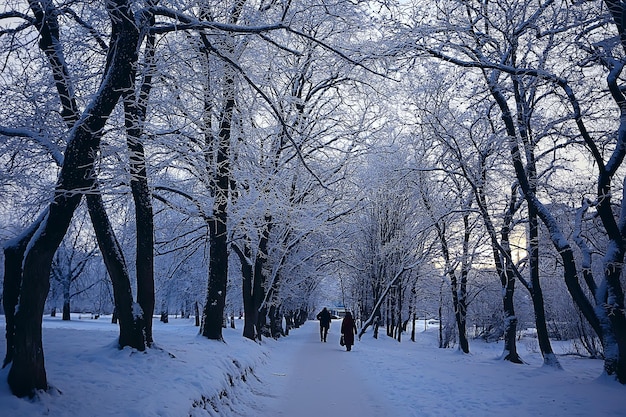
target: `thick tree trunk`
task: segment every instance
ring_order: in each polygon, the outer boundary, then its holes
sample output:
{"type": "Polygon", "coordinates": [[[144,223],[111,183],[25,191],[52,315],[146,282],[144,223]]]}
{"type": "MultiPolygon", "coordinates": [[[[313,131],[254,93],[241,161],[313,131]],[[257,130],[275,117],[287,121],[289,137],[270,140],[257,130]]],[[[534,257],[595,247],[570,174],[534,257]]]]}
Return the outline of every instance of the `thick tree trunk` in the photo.
{"type": "Polygon", "coordinates": [[[222,330],[228,275],[228,253],[227,230],[229,189],[230,181],[230,146],[232,121],[235,104],[234,80],[231,76],[227,76],[224,82],[224,88],[226,97],[219,129],[219,140],[215,165],[215,176],[213,180],[214,201],[213,210],[213,217],[209,222],[209,235],[210,249],[209,272],[207,291],[207,298],[203,314],[203,324],[202,335],[213,340],[222,340],[222,330]]]}
{"type": "MultiPolygon", "coordinates": [[[[510,228],[514,213],[518,211],[517,197],[518,189],[517,185],[512,186],[509,204],[504,214],[504,218],[500,233],[500,244],[498,240],[496,230],[487,207],[487,201],[484,191],[484,187],[478,186],[472,183],[473,188],[483,221],[489,235],[494,261],[501,285],[504,321],[504,347],[502,356],[503,360],[519,364],[524,363],[517,352],[516,341],[517,319],[514,306],[514,298],[516,277],[510,249],[510,228]]],[[[481,183],[485,183],[487,170],[483,168],[481,183]]],[[[481,166],[485,165],[484,159],[481,166]]]]}
{"type": "Polygon", "coordinates": [[[25,251],[29,242],[41,224],[47,213],[44,213],[36,222],[19,237],[7,243],[4,248],[5,263],[4,268],[3,293],[3,305],[5,313],[6,329],[6,354],[3,363],[3,368],[12,361],[14,352],[15,328],[15,319],[16,307],[18,303],[23,272],[22,270],[25,251]]]}
{"type": "Polygon", "coordinates": [[[129,131],[128,145],[130,153],[131,171],[131,189],[135,206],[136,238],[136,246],[137,301],[141,308],[144,315],[143,319],[146,343],[150,346],[153,342],[152,329],[152,319],[155,304],[154,289],[154,235],[153,212],[151,200],[151,194],[148,186],[144,152],[143,146],[135,135],[139,134],[135,126],[127,127],[129,131]]]}
{"type": "MultiPolygon", "coordinates": [[[[582,312],[595,329],[599,329],[597,318],[590,303],[586,298],[578,281],[577,271],[572,250],[559,229],[551,215],[537,199],[534,193],[534,189],[531,184],[521,158],[514,121],[506,99],[500,90],[495,85],[490,85],[490,89],[493,96],[500,108],[507,132],[511,157],[516,176],[527,203],[541,220],[548,229],[554,246],[562,257],[563,262],[565,282],[572,297],[582,312]]],[[[533,303],[536,315],[538,307],[535,303],[540,301],[533,298],[533,303]]],[[[551,364],[558,365],[558,361],[554,362],[551,356],[547,358],[551,364]]],[[[536,320],[545,320],[545,313],[543,318],[536,316],[536,320]]],[[[526,285],[530,292],[533,285],[526,285]]]]}
{"type": "MultiPolygon", "coordinates": [[[[150,346],[153,342],[152,321],[155,305],[154,266],[154,218],[150,190],[149,190],[144,146],[142,142],[147,112],[148,101],[152,87],[152,76],[155,69],[155,35],[148,35],[144,49],[145,59],[145,75],[137,95],[133,89],[128,89],[128,94],[124,94],[125,123],[131,175],[130,184],[135,207],[136,237],[136,259],[137,301],[143,312],[144,316],[143,320],[146,344],[150,346]]],[[[150,16],[150,25],[154,25],[154,17],[150,16]]]]}
{"type": "Polygon", "coordinates": [[[271,337],[270,324],[268,318],[268,309],[265,305],[259,309],[259,314],[258,314],[256,326],[257,330],[257,340],[262,340],[262,337],[271,337]]]}
{"type": "MultiPolygon", "coordinates": [[[[25,254],[22,284],[20,291],[20,307],[15,316],[15,338],[13,362],[8,375],[8,383],[14,395],[21,397],[34,395],[35,390],[47,390],[48,386],[44,360],[42,337],[42,323],[43,311],[50,284],[49,279],[51,268],[52,259],[68,228],[73,214],[81,199],[81,194],[72,194],[57,192],[55,196],[54,203],[49,206],[48,217],[44,219],[25,254]]],[[[71,181],[63,181],[63,172],[57,189],[66,190],[78,189],[71,180],[77,178],[67,174],[71,181]],[[61,186],[68,182],[70,186],[66,188],[61,186]]]]}
{"type": "Polygon", "coordinates": [[[462,352],[469,353],[469,343],[467,335],[467,284],[469,272],[471,268],[469,245],[471,234],[471,230],[469,222],[469,214],[464,214],[463,218],[464,226],[464,230],[463,247],[462,251],[463,255],[463,259],[461,263],[461,275],[458,290],[457,304],[455,312],[458,334],[459,332],[459,345],[462,352]]]}
{"type": "MultiPolygon", "coordinates": [[[[228,254],[227,243],[226,214],[226,202],[217,205],[223,208],[218,208],[214,215],[215,219],[210,222],[210,249],[209,272],[207,291],[207,297],[203,314],[203,322],[202,335],[207,338],[213,340],[223,340],[222,332],[224,316],[225,299],[228,273],[228,254]]],[[[221,193],[223,198],[225,198],[225,194],[221,193]]],[[[217,201],[221,197],[216,197],[217,201]]]]}
{"type": "MultiPolygon", "coordinates": [[[[217,149],[214,168],[214,176],[212,185],[214,198],[213,211],[213,218],[209,221],[210,237],[210,249],[209,276],[207,290],[207,300],[204,310],[202,335],[210,339],[222,340],[222,331],[228,274],[228,250],[227,227],[230,178],[230,144],[232,137],[232,128],[234,112],[236,106],[235,97],[235,70],[227,65],[225,69],[222,86],[224,100],[221,110],[217,149]]],[[[246,0],[238,0],[230,11],[228,19],[230,24],[237,24],[246,0]]],[[[206,127],[210,127],[211,108],[210,101],[205,100],[205,116],[209,122],[206,127]]],[[[232,53],[235,49],[235,39],[228,39],[226,49],[232,53]]],[[[204,37],[207,56],[211,51],[215,52],[210,43],[204,37]]],[[[202,9],[201,15],[211,21],[210,10],[202,9]]],[[[212,133],[207,131],[204,136],[212,139],[212,133]]],[[[212,141],[207,139],[207,145],[213,145],[212,141]]]]}
{"type": "MultiPolygon", "coordinates": [[[[501,246],[504,253],[500,254],[494,229],[493,231],[492,244],[494,258],[502,286],[503,294],[504,330],[504,344],[503,359],[513,363],[522,364],[523,362],[516,349],[516,335],[518,319],[515,312],[514,303],[514,298],[516,278],[510,247],[510,228],[512,221],[513,215],[517,210],[517,186],[514,185],[511,189],[511,193],[509,206],[505,213],[504,221],[500,232],[501,238],[501,246]]],[[[489,224],[491,224],[490,217],[489,224]]]]}
{"type": "Polygon", "coordinates": [[[122,90],[128,88],[130,80],[134,77],[133,67],[136,62],[136,51],[138,32],[131,12],[125,0],[110,1],[108,10],[113,26],[112,38],[103,82],[88,111],[72,130],[72,136],[65,151],[63,166],[59,175],[53,202],[48,206],[48,214],[29,243],[28,249],[25,253],[19,309],[15,317],[15,338],[13,362],[8,376],[9,387],[16,396],[32,396],[36,390],[49,388],[45,370],[41,329],[43,310],[48,291],[52,259],[66,232],[74,212],[80,202],[83,192],[91,189],[95,179],[94,159],[100,144],[100,133],[108,117],[118,101],[122,90]]]}
{"type": "Polygon", "coordinates": [[[452,296],[457,330],[459,337],[459,347],[463,353],[469,353],[469,345],[466,333],[466,307],[463,300],[459,297],[459,292],[456,274],[452,270],[449,275],[451,282],[452,296]]]}
{"type": "Polygon", "coordinates": [[[625,252],[623,246],[618,246],[615,242],[611,242],[604,261],[605,265],[605,272],[604,277],[606,284],[603,288],[604,293],[597,296],[604,301],[595,308],[602,330],[605,361],[604,370],[609,375],[614,375],[620,383],[626,384],[626,319],[624,305],[624,296],[620,282],[620,278],[623,269],[622,264],[625,252]]]}

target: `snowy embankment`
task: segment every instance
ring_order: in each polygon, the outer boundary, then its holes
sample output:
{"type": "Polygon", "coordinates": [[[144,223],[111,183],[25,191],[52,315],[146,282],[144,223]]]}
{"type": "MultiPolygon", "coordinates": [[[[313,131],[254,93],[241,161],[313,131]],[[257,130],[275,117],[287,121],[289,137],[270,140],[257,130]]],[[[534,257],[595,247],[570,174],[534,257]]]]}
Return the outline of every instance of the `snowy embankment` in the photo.
{"type": "MultiPolygon", "coordinates": [[[[44,317],[44,344],[48,382],[55,390],[40,395],[38,401],[33,402],[17,399],[10,394],[7,382],[8,367],[0,371],[0,415],[15,417],[51,416],[56,417],[105,417],[122,416],[145,417],[175,417],[213,415],[215,411],[230,406],[239,413],[246,414],[245,402],[238,401],[237,395],[244,395],[249,385],[244,382],[254,380],[252,371],[268,360],[268,344],[260,345],[242,337],[240,330],[224,329],[226,343],[211,341],[198,335],[198,328],[193,325],[194,319],[171,319],[167,325],[154,320],[154,334],[157,348],[141,352],[128,348],[121,350],[116,348],[117,325],[112,325],[108,316],[94,321],[84,314],[81,320],[77,314],[70,322],[64,322],[57,318],[44,317]]],[[[0,354],[4,357],[6,349],[3,339],[0,354]]],[[[1,320],[4,335],[4,316],[1,320]]]]}
{"type": "MultiPolygon", "coordinates": [[[[602,361],[559,355],[564,371],[545,368],[532,340],[519,342],[519,350],[527,365],[515,365],[498,361],[503,345],[472,342],[470,355],[463,355],[452,349],[437,349],[436,331],[419,332],[415,344],[407,340],[400,344],[384,336],[375,341],[368,333],[348,354],[338,344],[338,323],[333,323],[327,343],[319,343],[317,322],[309,322],[280,341],[268,340],[259,345],[242,337],[240,321],[237,330],[225,329],[226,343],[210,341],[198,336],[192,320],[171,318],[168,325],[155,321],[154,333],[158,348],[142,353],[130,349],[118,350],[115,346],[116,328],[107,317],[96,320],[75,318],[68,323],[47,316],[44,320],[44,343],[49,383],[57,390],[40,395],[37,401],[20,400],[11,395],[6,381],[8,367],[0,371],[0,415],[15,417],[96,417],[127,416],[131,417],[240,416],[260,417],[295,416],[349,417],[353,415],[406,417],[445,416],[626,416],[626,407],[623,400],[626,388],[601,376],[602,361]]],[[[555,344],[555,351],[566,352],[566,347],[555,344]]],[[[4,358],[5,348],[3,343],[0,353],[4,358]]]]}

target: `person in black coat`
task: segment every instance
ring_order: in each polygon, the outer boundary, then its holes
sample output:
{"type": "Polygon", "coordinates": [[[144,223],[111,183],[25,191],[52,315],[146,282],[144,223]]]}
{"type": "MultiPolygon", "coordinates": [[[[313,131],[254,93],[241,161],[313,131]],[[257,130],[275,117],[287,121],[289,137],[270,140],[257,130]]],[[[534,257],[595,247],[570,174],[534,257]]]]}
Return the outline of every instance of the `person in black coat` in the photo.
{"type": "Polygon", "coordinates": [[[318,313],[317,318],[320,323],[320,337],[322,342],[326,342],[327,336],[331,321],[331,315],[325,306],[322,311],[318,313]]]}
{"type": "Polygon", "coordinates": [[[341,334],[343,338],[345,346],[347,351],[351,351],[351,348],[354,343],[354,337],[357,332],[356,326],[354,321],[350,312],[346,312],[346,314],[342,322],[341,329],[341,334]]]}

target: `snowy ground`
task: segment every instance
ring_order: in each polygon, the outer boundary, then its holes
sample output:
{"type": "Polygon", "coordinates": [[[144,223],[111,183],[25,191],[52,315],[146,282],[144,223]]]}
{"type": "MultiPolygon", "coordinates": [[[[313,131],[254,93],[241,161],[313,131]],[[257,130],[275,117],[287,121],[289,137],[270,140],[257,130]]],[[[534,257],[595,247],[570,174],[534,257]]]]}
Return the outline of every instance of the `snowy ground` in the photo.
{"type": "MultiPolygon", "coordinates": [[[[498,361],[503,345],[471,342],[472,355],[463,355],[452,349],[437,349],[435,331],[420,332],[416,344],[407,340],[400,344],[384,336],[375,341],[368,334],[348,353],[338,345],[339,322],[333,323],[327,343],[320,343],[317,322],[309,322],[280,341],[268,340],[259,345],[241,337],[241,322],[236,330],[225,329],[226,343],[209,341],[198,336],[192,320],[172,319],[167,325],[156,321],[154,332],[158,347],[142,354],[129,349],[119,350],[115,348],[116,327],[106,318],[75,317],[70,322],[44,317],[44,342],[48,380],[56,391],[40,394],[36,401],[17,399],[11,395],[6,381],[8,367],[0,371],[0,416],[23,417],[101,417],[124,416],[132,417],[239,416],[269,417],[484,416],[626,416],[625,388],[602,377],[602,361],[560,356],[564,371],[543,368],[533,342],[520,342],[519,348],[528,365],[519,366],[498,361]]],[[[5,357],[5,343],[0,346],[0,356],[5,357]]],[[[4,318],[0,316],[3,334],[4,318]]]]}

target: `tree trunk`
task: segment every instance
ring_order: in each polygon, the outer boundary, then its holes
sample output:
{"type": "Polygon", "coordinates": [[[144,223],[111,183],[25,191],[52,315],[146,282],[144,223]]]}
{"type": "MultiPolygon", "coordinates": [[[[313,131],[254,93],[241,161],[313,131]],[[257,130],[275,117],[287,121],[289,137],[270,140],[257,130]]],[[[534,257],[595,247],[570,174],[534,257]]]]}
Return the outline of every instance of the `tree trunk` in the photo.
{"type": "MultiPolygon", "coordinates": [[[[626,241],[623,225],[626,220],[626,212],[622,209],[618,223],[614,218],[611,200],[611,179],[622,163],[626,154],[624,147],[626,140],[626,100],[620,83],[623,66],[615,64],[607,78],[607,82],[612,96],[620,110],[619,124],[616,147],[609,163],[601,170],[598,180],[598,211],[610,241],[606,252],[604,266],[604,283],[603,294],[596,294],[596,298],[604,301],[603,305],[597,305],[595,310],[602,329],[600,333],[603,341],[605,356],[605,372],[609,375],[615,375],[619,383],[626,384],[626,316],[624,294],[620,279],[623,269],[626,241]]],[[[623,51],[626,51],[626,27],[624,19],[626,8],[623,2],[615,0],[604,0],[613,18],[623,51]]],[[[622,191],[622,206],[626,192],[622,191]]]]}
{"type": "MultiPolygon", "coordinates": [[[[207,338],[213,340],[223,340],[222,334],[226,289],[228,273],[228,258],[225,202],[217,205],[224,208],[218,208],[218,212],[214,213],[215,219],[210,222],[210,249],[209,272],[207,291],[207,297],[203,314],[203,322],[202,335],[207,338]]],[[[220,197],[216,197],[216,201],[220,199],[220,197]]],[[[226,198],[223,194],[221,198],[226,198]]]]}
{"type": "MultiPolygon", "coordinates": [[[[272,227],[272,216],[266,215],[264,219],[265,223],[259,244],[257,255],[254,262],[253,289],[253,300],[256,317],[255,321],[258,341],[260,340],[265,328],[267,308],[262,308],[266,297],[266,283],[267,279],[264,272],[268,257],[268,247],[269,237],[272,227]]],[[[272,291],[271,287],[268,291],[272,291]]]]}
{"type": "Polygon", "coordinates": [[[516,347],[516,341],[517,319],[514,308],[514,290],[516,279],[514,274],[512,271],[504,270],[502,272],[504,278],[503,295],[504,325],[504,346],[503,359],[515,363],[522,364],[523,362],[518,353],[516,347]]]}
{"type": "Polygon", "coordinates": [[[88,209],[101,253],[112,283],[115,307],[114,312],[114,320],[118,320],[120,328],[119,347],[129,346],[141,351],[145,350],[145,342],[143,330],[142,317],[135,315],[130,278],[120,245],[115,236],[104,207],[102,196],[98,193],[92,193],[87,196],[88,209]]]}
{"type": "Polygon", "coordinates": [[[219,141],[216,160],[216,170],[213,185],[214,196],[213,217],[209,222],[209,235],[210,249],[209,272],[207,291],[207,298],[203,314],[203,324],[202,335],[213,340],[223,340],[222,330],[228,275],[228,245],[227,236],[228,204],[230,177],[230,147],[232,118],[235,105],[234,93],[234,79],[227,77],[225,81],[225,90],[226,98],[219,130],[219,141]]]}
{"type": "Polygon", "coordinates": [[[250,265],[251,251],[249,243],[245,242],[243,251],[241,251],[239,247],[235,245],[232,246],[234,251],[239,255],[241,265],[242,277],[242,293],[244,313],[244,323],[243,336],[251,340],[256,340],[255,327],[257,322],[258,310],[255,304],[253,288],[253,283],[254,279],[252,266],[250,265]]]}
{"type": "Polygon", "coordinates": [[[282,316],[280,313],[280,308],[273,305],[269,308],[270,328],[270,333],[272,338],[277,339],[285,334],[282,327],[282,316]]]}
{"type": "MultiPolygon", "coordinates": [[[[513,363],[522,364],[523,362],[517,351],[516,333],[518,320],[515,312],[514,303],[514,298],[516,278],[510,247],[510,226],[512,222],[513,215],[517,210],[517,186],[512,186],[509,206],[505,213],[504,221],[500,232],[501,238],[502,255],[500,252],[494,230],[493,229],[492,246],[497,271],[501,282],[503,293],[504,333],[504,344],[503,359],[513,363]]],[[[490,218],[487,217],[490,225],[492,224],[490,218]]]]}
{"type": "Polygon", "coordinates": [[[402,333],[404,330],[404,325],[402,321],[402,300],[403,296],[402,285],[402,281],[398,287],[397,315],[397,333],[396,338],[398,342],[401,342],[401,337],[402,333]]]}
{"type": "MultiPolygon", "coordinates": [[[[380,320],[380,316],[376,316],[373,322],[373,337],[374,339],[378,339],[379,334],[380,320]]],[[[360,334],[359,337],[361,336],[360,334]]]]}
{"type": "MultiPolygon", "coordinates": [[[[217,148],[217,154],[215,160],[212,188],[214,193],[213,218],[209,221],[210,237],[210,250],[209,273],[207,292],[207,300],[203,315],[203,324],[202,335],[210,339],[222,340],[222,330],[228,275],[228,250],[227,227],[230,178],[230,165],[232,130],[233,118],[236,105],[235,98],[235,70],[227,63],[224,69],[222,88],[224,100],[221,109],[217,148]]],[[[246,0],[237,0],[228,17],[228,22],[233,25],[237,23],[246,0]]],[[[226,49],[232,54],[235,49],[235,38],[227,40],[226,49]]],[[[200,14],[208,20],[213,20],[209,10],[203,9],[200,14]]],[[[205,99],[205,117],[211,118],[210,112],[211,106],[205,99]]],[[[210,51],[216,52],[204,36],[207,57],[210,51]]],[[[207,131],[205,135],[207,139],[207,145],[212,145],[212,133],[207,131]]],[[[211,84],[209,79],[206,84],[211,84]]]]}
{"type": "MultiPolygon", "coordinates": [[[[127,135],[127,145],[129,152],[130,171],[131,175],[130,182],[135,208],[137,301],[144,313],[143,322],[146,342],[149,347],[153,343],[152,320],[155,306],[154,269],[154,220],[151,196],[148,184],[145,151],[142,142],[147,111],[148,100],[152,87],[152,76],[155,69],[155,36],[151,33],[146,39],[144,54],[145,75],[137,95],[133,84],[133,89],[128,89],[124,94],[125,124],[127,135]]],[[[150,16],[150,26],[154,25],[154,17],[150,16]]]]}
{"type": "Polygon", "coordinates": [[[46,214],[45,212],[36,222],[19,237],[7,243],[4,248],[5,263],[4,268],[3,293],[3,305],[5,313],[6,331],[6,354],[3,363],[3,368],[12,361],[14,353],[15,329],[15,319],[16,307],[18,303],[23,273],[22,269],[25,251],[29,242],[41,224],[46,214]]]}
{"type": "Polygon", "coordinates": [[[69,296],[66,300],[65,298],[63,304],[62,316],[62,320],[65,321],[69,321],[71,320],[70,311],[70,303],[69,296]]]}
{"type": "Polygon", "coordinates": [[[137,285],[137,301],[143,312],[143,324],[146,342],[149,347],[153,343],[152,320],[155,305],[154,270],[154,236],[153,211],[147,182],[145,160],[143,153],[143,146],[138,142],[133,145],[129,145],[132,154],[141,154],[141,161],[132,162],[134,157],[131,157],[131,172],[137,171],[131,176],[131,187],[135,205],[135,215],[137,240],[136,263],[137,285]]]}
{"type": "Polygon", "coordinates": [[[620,280],[623,269],[622,265],[625,251],[623,245],[618,248],[616,242],[610,242],[604,262],[605,266],[604,278],[606,283],[602,288],[602,294],[598,294],[598,298],[603,301],[595,308],[602,330],[605,361],[604,370],[609,375],[614,375],[620,383],[626,384],[626,318],[624,308],[624,295],[622,291],[620,280]]]}
{"type": "Polygon", "coordinates": [[[471,236],[471,230],[469,222],[469,214],[464,214],[463,218],[464,228],[464,235],[462,249],[463,256],[461,264],[461,276],[458,289],[457,306],[455,313],[457,325],[457,329],[459,334],[459,345],[463,353],[468,354],[470,351],[466,328],[467,324],[467,284],[469,272],[471,268],[471,264],[469,247],[469,243],[471,236]]]}
{"type": "MultiPolygon", "coordinates": [[[[8,375],[8,382],[13,394],[19,397],[30,396],[34,395],[35,390],[48,390],[48,385],[44,362],[42,335],[42,323],[43,309],[50,285],[49,278],[51,270],[52,259],[68,228],[73,214],[81,199],[81,194],[69,195],[59,190],[73,190],[79,188],[72,184],[68,187],[61,187],[64,183],[73,181],[64,181],[62,170],[54,201],[49,207],[48,215],[41,224],[37,234],[33,238],[25,255],[22,284],[20,291],[19,308],[15,315],[15,338],[13,362],[8,375]]],[[[72,178],[71,172],[65,171],[67,176],[72,178]]]]}
{"type": "Polygon", "coordinates": [[[534,207],[529,206],[529,252],[530,270],[531,286],[529,290],[533,304],[538,342],[544,361],[545,365],[553,366],[560,369],[562,367],[552,349],[546,322],[544,300],[540,282],[539,271],[539,250],[538,223],[537,212],[534,207]]]}
{"type": "Polygon", "coordinates": [[[71,319],[70,315],[71,309],[70,310],[71,300],[70,293],[71,277],[69,276],[62,280],[63,290],[63,298],[62,321],[70,321],[71,319]]]}

